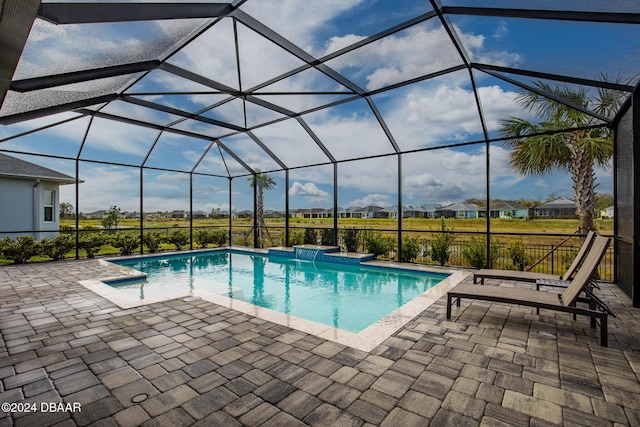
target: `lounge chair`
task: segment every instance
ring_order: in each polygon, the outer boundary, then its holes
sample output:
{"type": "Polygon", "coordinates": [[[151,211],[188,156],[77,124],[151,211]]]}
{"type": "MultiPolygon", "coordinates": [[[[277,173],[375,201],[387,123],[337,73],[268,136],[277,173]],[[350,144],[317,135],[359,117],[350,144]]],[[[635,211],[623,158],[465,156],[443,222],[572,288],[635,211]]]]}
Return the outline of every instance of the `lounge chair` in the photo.
{"type": "Polygon", "coordinates": [[[446,318],[450,320],[452,303],[455,298],[458,308],[462,298],[481,300],[527,306],[558,311],[591,317],[591,327],[595,328],[598,322],[600,326],[600,344],[606,347],[608,343],[607,336],[607,316],[613,312],[597,298],[591,297],[592,291],[588,291],[588,285],[608,247],[611,238],[601,236],[597,236],[590,250],[581,267],[566,289],[561,293],[540,291],[528,289],[514,288],[509,288],[498,286],[481,286],[470,284],[458,284],[447,293],[447,301],[446,318]],[[588,308],[578,307],[576,302],[588,302],[588,308]],[[579,296],[584,292],[586,296],[579,296]]]}
{"type": "Polygon", "coordinates": [[[473,278],[473,283],[477,283],[477,279],[480,279],[480,283],[484,284],[484,278],[510,280],[534,283],[539,279],[546,279],[550,281],[556,280],[561,280],[567,282],[571,279],[579,267],[590,248],[596,233],[592,231],[589,231],[577,255],[568,270],[562,276],[551,274],[523,271],[519,271],[492,269],[482,269],[474,273],[473,278]]]}

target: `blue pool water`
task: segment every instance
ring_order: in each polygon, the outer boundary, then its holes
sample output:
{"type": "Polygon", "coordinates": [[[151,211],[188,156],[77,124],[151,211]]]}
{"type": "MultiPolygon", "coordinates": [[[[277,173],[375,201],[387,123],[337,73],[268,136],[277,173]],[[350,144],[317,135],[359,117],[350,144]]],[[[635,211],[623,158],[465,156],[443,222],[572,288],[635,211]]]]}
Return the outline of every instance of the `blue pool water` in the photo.
{"type": "Polygon", "coordinates": [[[148,281],[115,283],[111,285],[137,298],[145,299],[184,290],[184,296],[193,290],[212,292],[291,315],[356,333],[364,329],[429,289],[447,277],[447,274],[422,272],[369,266],[307,261],[233,251],[216,251],[204,253],[113,261],[118,264],[146,273],[148,281]]]}

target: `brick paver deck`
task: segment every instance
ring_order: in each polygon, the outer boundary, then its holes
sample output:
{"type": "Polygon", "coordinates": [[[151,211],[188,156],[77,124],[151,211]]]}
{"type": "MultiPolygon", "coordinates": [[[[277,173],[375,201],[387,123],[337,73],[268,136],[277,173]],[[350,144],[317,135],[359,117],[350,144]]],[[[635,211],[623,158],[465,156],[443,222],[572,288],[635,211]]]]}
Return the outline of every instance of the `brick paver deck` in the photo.
{"type": "Polygon", "coordinates": [[[497,304],[463,301],[462,307],[453,311],[453,321],[445,321],[445,297],[441,299],[372,351],[363,352],[204,301],[175,300],[124,310],[76,283],[81,280],[96,278],[100,267],[91,260],[0,267],[0,402],[17,411],[0,413],[0,426],[237,426],[298,426],[309,425],[354,426],[555,426],[640,426],[640,309],[632,308],[630,300],[618,287],[604,284],[601,294],[619,316],[610,320],[609,349],[598,346],[598,333],[590,328],[588,318],[575,321],[568,315],[497,304]]]}

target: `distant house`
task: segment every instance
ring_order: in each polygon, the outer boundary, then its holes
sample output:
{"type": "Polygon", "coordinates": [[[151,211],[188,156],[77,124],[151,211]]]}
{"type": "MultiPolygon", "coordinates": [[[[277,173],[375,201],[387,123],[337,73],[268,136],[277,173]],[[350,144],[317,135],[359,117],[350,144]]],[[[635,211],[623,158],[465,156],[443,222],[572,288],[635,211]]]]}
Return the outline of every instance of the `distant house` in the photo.
{"type": "Polygon", "coordinates": [[[83,215],[85,219],[100,219],[104,218],[107,212],[106,210],[99,210],[97,211],[96,211],[84,214],[83,215]]]}
{"type": "Polygon", "coordinates": [[[290,216],[297,218],[324,218],[327,214],[327,210],[323,208],[306,208],[304,209],[298,209],[291,212],[290,216]]]}
{"type": "Polygon", "coordinates": [[[361,218],[363,214],[362,209],[361,207],[349,207],[345,209],[344,214],[344,218],[361,218]]]}
{"type": "Polygon", "coordinates": [[[212,218],[228,218],[229,215],[227,211],[224,211],[220,209],[215,209],[217,210],[212,210],[212,211],[209,216],[212,218]]]}
{"type": "Polygon", "coordinates": [[[534,216],[537,218],[576,218],[576,205],[574,201],[564,198],[560,198],[533,208],[534,216]]]}
{"type": "Polygon", "coordinates": [[[436,211],[439,207],[435,205],[421,205],[418,209],[422,212],[423,218],[436,218],[436,211]]]}
{"type": "MultiPolygon", "coordinates": [[[[334,208],[330,208],[325,210],[323,214],[323,218],[333,218],[334,216],[334,208]]],[[[344,218],[344,209],[338,206],[337,211],[337,217],[340,218],[344,218]]]]}
{"type": "Polygon", "coordinates": [[[361,218],[374,218],[376,217],[376,213],[384,209],[380,206],[365,206],[365,207],[361,209],[361,218]]]}
{"type": "MultiPolygon", "coordinates": [[[[398,205],[393,206],[384,208],[378,211],[374,212],[374,218],[385,218],[398,219],[398,205]]],[[[406,206],[402,206],[402,210],[401,210],[403,218],[419,218],[423,216],[423,211],[419,208],[410,208],[406,206]]]]}
{"type": "Polygon", "coordinates": [[[135,211],[133,212],[126,211],[121,214],[122,219],[123,218],[128,219],[139,219],[140,217],[140,213],[135,211]]]}
{"type": "Polygon", "coordinates": [[[173,210],[173,211],[169,213],[169,218],[173,218],[176,219],[181,218],[185,218],[186,216],[185,211],[183,210],[173,210]]]}
{"type": "Polygon", "coordinates": [[[402,214],[404,219],[405,218],[419,218],[424,217],[424,213],[422,209],[421,208],[405,207],[407,208],[403,208],[402,214]]]}
{"type": "Polygon", "coordinates": [[[244,210],[242,211],[233,213],[233,216],[237,218],[253,218],[253,211],[248,210],[244,210]]]}
{"type": "Polygon", "coordinates": [[[614,206],[610,206],[606,208],[602,210],[601,210],[599,214],[600,218],[605,219],[613,218],[614,216],[614,206]]]}
{"type": "MultiPolygon", "coordinates": [[[[398,206],[389,206],[391,207],[382,208],[378,210],[373,211],[372,213],[372,217],[375,218],[379,218],[383,219],[388,218],[397,218],[398,216],[398,206]]],[[[403,207],[403,213],[407,209],[403,207]]]]}
{"type": "Polygon", "coordinates": [[[466,219],[470,219],[479,218],[479,212],[480,208],[476,204],[457,203],[447,206],[438,208],[435,212],[436,217],[455,218],[466,219]]]}
{"type": "Polygon", "coordinates": [[[47,168],[0,153],[0,237],[16,237],[20,235],[30,235],[37,239],[55,237],[59,232],[60,227],[59,208],[59,186],[75,183],[75,178],[47,168]]]}
{"type": "MultiPolygon", "coordinates": [[[[204,219],[208,217],[208,215],[207,213],[203,211],[197,210],[198,211],[193,211],[192,215],[193,219],[204,219]]],[[[186,212],[185,216],[187,217],[185,218],[189,218],[189,212],[186,212]]]]}
{"type": "Polygon", "coordinates": [[[513,219],[526,219],[528,216],[528,209],[518,203],[509,201],[501,201],[490,204],[490,218],[513,219]]]}

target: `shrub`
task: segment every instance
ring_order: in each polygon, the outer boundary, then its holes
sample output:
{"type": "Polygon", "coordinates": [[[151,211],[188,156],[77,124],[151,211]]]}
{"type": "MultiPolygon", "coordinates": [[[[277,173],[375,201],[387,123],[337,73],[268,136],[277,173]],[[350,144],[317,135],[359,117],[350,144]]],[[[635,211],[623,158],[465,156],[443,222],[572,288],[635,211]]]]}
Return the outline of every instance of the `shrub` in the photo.
{"type": "Polygon", "coordinates": [[[167,242],[175,245],[177,251],[181,250],[183,246],[187,245],[189,242],[189,236],[186,231],[182,230],[176,230],[171,233],[167,239],[167,242]]]}
{"type": "Polygon", "coordinates": [[[78,244],[79,248],[86,250],[87,258],[94,258],[94,256],[101,249],[102,245],[106,243],[106,238],[102,233],[98,232],[82,232],[80,235],[78,244]]]}
{"type": "MultiPolygon", "coordinates": [[[[289,235],[289,243],[291,246],[298,245],[302,245],[304,242],[304,234],[303,232],[299,230],[295,230],[291,229],[289,235]]],[[[283,240],[284,238],[284,233],[283,235],[283,240]]]]}
{"type": "Polygon", "coordinates": [[[387,255],[389,251],[394,246],[391,237],[383,236],[381,232],[375,232],[370,230],[366,230],[363,237],[364,242],[365,246],[367,252],[373,254],[375,258],[383,255],[387,255]]]}
{"type": "Polygon", "coordinates": [[[70,234],[60,234],[51,239],[42,239],[40,243],[43,253],[52,259],[57,261],[65,259],[65,255],[75,247],[75,237],[70,234]]]}
{"type": "Polygon", "coordinates": [[[143,238],[143,242],[146,247],[150,253],[154,253],[158,251],[161,245],[164,240],[164,238],[161,233],[157,232],[149,232],[144,234],[143,238]]]}
{"type": "Polygon", "coordinates": [[[202,248],[206,248],[209,243],[212,243],[212,236],[208,229],[198,229],[193,232],[193,237],[195,242],[202,248]]]}
{"type": "Polygon", "coordinates": [[[415,237],[403,236],[402,239],[402,249],[399,257],[399,261],[404,262],[414,262],[418,256],[420,252],[421,248],[421,244],[419,239],[415,237]]]}
{"type": "Polygon", "coordinates": [[[223,229],[208,230],[204,229],[200,229],[195,231],[194,232],[194,238],[195,242],[203,248],[206,248],[208,244],[214,244],[218,246],[222,246],[226,244],[228,238],[228,234],[227,230],[223,229]]]}
{"type": "Polygon", "coordinates": [[[433,261],[439,263],[439,265],[444,266],[448,262],[450,255],[450,247],[455,238],[451,230],[446,228],[444,217],[441,217],[441,232],[436,234],[431,244],[431,251],[430,255],[433,261]]]}
{"type": "Polygon", "coordinates": [[[71,233],[74,231],[74,227],[67,225],[62,224],[61,226],[60,224],[60,232],[65,233],[71,233]]]}
{"type": "Polygon", "coordinates": [[[140,245],[139,236],[132,233],[117,233],[111,238],[111,243],[114,247],[119,249],[121,255],[131,255],[134,250],[140,245]]]}
{"type": "Polygon", "coordinates": [[[330,246],[335,244],[334,241],[334,230],[331,228],[322,228],[320,232],[321,245],[330,246]]]}
{"type": "Polygon", "coordinates": [[[210,231],[211,239],[211,243],[212,243],[218,246],[225,246],[228,240],[228,230],[220,228],[219,229],[215,229],[210,231]]]}
{"type": "Polygon", "coordinates": [[[40,250],[40,244],[31,236],[19,236],[14,239],[8,237],[3,239],[0,244],[2,251],[3,257],[17,264],[21,264],[27,262],[30,258],[39,254],[40,250]]]}
{"type": "Polygon", "coordinates": [[[526,253],[527,251],[527,245],[522,239],[517,239],[509,242],[507,246],[507,251],[515,268],[522,271],[530,264],[530,260],[526,253]]]}
{"type": "Polygon", "coordinates": [[[304,244],[317,245],[317,231],[314,229],[310,228],[306,228],[304,232],[304,238],[303,236],[304,244]]]}
{"type": "Polygon", "coordinates": [[[352,228],[348,228],[342,231],[342,236],[346,251],[349,252],[357,252],[358,248],[358,235],[359,233],[357,229],[352,228]]]}
{"type": "Polygon", "coordinates": [[[479,269],[493,265],[499,256],[499,245],[495,240],[491,239],[490,244],[491,258],[487,266],[486,237],[478,238],[473,237],[463,246],[462,253],[463,256],[472,267],[479,269]]]}

